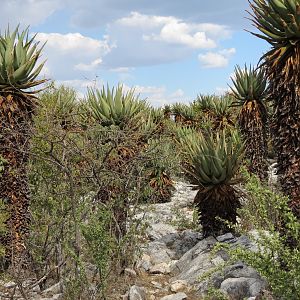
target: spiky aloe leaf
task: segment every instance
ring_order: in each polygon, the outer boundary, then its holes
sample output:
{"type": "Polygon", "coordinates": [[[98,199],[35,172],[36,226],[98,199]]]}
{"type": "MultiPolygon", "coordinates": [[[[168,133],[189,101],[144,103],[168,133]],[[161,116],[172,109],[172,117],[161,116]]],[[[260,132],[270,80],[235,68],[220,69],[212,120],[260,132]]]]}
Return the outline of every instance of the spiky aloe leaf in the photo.
{"type": "Polygon", "coordinates": [[[205,135],[192,129],[185,129],[179,128],[177,134],[178,134],[178,138],[188,162],[189,167],[185,169],[194,179],[193,183],[203,187],[212,188],[216,185],[232,183],[237,170],[240,165],[244,150],[244,145],[238,135],[237,131],[232,131],[229,135],[224,130],[216,134],[209,134],[205,135]]]}
{"type": "Polygon", "coordinates": [[[252,19],[255,25],[262,34],[252,33],[260,38],[267,40],[270,44],[271,48],[261,59],[262,63],[266,68],[266,72],[269,82],[269,96],[274,102],[274,120],[271,125],[274,147],[278,156],[278,171],[280,182],[285,193],[290,196],[291,200],[290,207],[300,220],[300,158],[299,154],[300,142],[300,127],[299,123],[300,109],[300,96],[299,92],[300,80],[299,68],[300,62],[300,0],[256,0],[251,3],[252,13],[252,19]]]}
{"type": "MultiPolygon", "coordinates": [[[[0,34],[0,91],[5,92],[12,92],[25,91],[46,81],[47,80],[36,80],[40,73],[45,63],[45,61],[37,65],[43,48],[45,44],[38,48],[39,42],[34,42],[35,35],[32,39],[28,39],[29,28],[27,28],[23,31],[19,33],[19,26],[11,33],[9,27],[2,36],[0,34]]],[[[39,91],[31,91],[30,94],[35,93],[39,91]]]]}
{"type": "Polygon", "coordinates": [[[254,67],[245,65],[244,68],[237,66],[235,68],[234,75],[231,79],[234,86],[230,87],[234,96],[238,102],[236,103],[241,106],[245,101],[249,101],[257,99],[264,100],[267,94],[267,79],[264,68],[254,67]]]}
{"type": "Polygon", "coordinates": [[[103,87],[101,91],[97,89],[88,88],[87,101],[87,109],[94,120],[100,123],[104,126],[109,126],[113,125],[122,126],[128,125],[130,123],[138,125],[136,121],[141,121],[145,111],[149,107],[145,101],[141,101],[138,96],[136,96],[133,89],[126,92],[122,90],[124,86],[120,85],[116,88],[110,89],[108,85],[106,89],[103,87]]]}

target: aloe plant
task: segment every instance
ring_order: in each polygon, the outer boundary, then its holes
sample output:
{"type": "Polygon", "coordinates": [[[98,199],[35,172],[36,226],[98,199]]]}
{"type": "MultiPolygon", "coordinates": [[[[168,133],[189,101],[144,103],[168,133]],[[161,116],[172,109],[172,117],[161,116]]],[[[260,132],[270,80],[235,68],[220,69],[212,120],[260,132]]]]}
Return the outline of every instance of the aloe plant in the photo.
{"type": "Polygon", "coordinates": [[[31,129],[32,116],[38,103],[38,98],[34,95],[39,91],[31,89],[45,82],[43,79],[39,80],[37,79],[45,63],[37,64],[41,55],[43,46],[39,48],[34,36],[29,39],[29,28],[19,33],[19,26],[11,33],[8,28],[3,35],[0,35],[0,150],[0,155],[4,158],[7,163],[4,167],[3,174],[0,183],[0,191],[2,200],[7,204],[7,210],[10,215],[7,222],[7,226],[10,230],[9,234],[1,235],[0,239],[2,244],[6,246],[6,253],[7,265],[11,264],[16,267],[22,265],[26,259],[27,255],[25,244],[29,231],[30,218],[29,209],[30,199],[26,165],[28,161],[28,154],[31,129]]]}
{"type": "Polygon", "coordinates": [[[227,232],[231,230],[226,222],[236,223],[237,219],[237,210],[240,206],[240,201],[235,186],[241,179],[236,176],[241,163],[244,151],[244,145],[241,141],[237,132],[233,131],[229,134],[224,131],[219,132],[215,134],[208,133],[204,135],[191,129],[178,129],[178,139],[182,147],[186,163],[183,167],[184,171],[189,174],[190,181],[198,191],[194,200],[195,204],[200,216],[199,220],[205,237],[211,235],[219,235],[227,232]]]}
{"type": "Polygon", "coordinates": [[[250,160],[249,171],[259,176],[261,180],[266,180],[268,175],[267,172],[267,165],[266,161],[267,157],[267,136],[268,114],[265,104],[267,95],[267,80],[265,74],[264,69],[255,68],[250,66],[249,69],[246,65],[243,70],[240,66],[235,67],[235,75],[232,79],[233,84],[232,91],[236,100],[235,105],[241,107],[238,117],[238,124],[244,139],[246,142],[246,157],[250,160]]]}
{"type": "Polygon", "coordinates": [[[96,121],[100,123],[104,126],[108,126],[115,125],[123,128],[125,126],[130,124],[133,125],[138,126],[139,121],[141,121],[143,113],[148,107],[145,101],[141,101],[138,95],[135,95],[134,89],[125,92],[122,85],[119,85],[118,87],[111,89],[107,86],[106,90],[103,86],[102,90],[89,88],[87,96],[87,109],[91,117],[96,121]]]}
{"type": "Polygon", "coordinates": [[[290,207],[300,220],[300,157],[299,153],[300,143],[300,128],[299,124],[300,112],[300,71],[299,67],[300,63],[300,0],[255,0],[250,2],[250,6],[252,10],[251,18],[255,27],[261,32],[252,34],[266,41],[270,44],[270,50],[265,53],[261,59],[261,64],[265,67],[267,76],[269,83],[269,97],[274,101],[274,115],[272,127],[274,139],[274,144],[278,158],[278,173],[280,176],[280,182],[285,193],[290,196],[290,207]]]}

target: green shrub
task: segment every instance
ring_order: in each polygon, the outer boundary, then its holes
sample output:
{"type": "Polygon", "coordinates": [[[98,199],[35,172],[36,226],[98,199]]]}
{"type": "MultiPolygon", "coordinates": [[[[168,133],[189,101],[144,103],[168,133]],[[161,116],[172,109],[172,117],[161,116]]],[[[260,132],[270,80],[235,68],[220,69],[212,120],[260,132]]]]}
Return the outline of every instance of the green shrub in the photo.
{"type": "Polygon", "coordinates": [[[239,212],[242,220],[240,228],[241,233],[247,234],[255,243],[257,247],[257,253],[241,247],[229,250],[232,261],[241,260],[254,268],[266,279],[273,294],[281,299],[293,300],[300,299],[300,223],[292,213],[288,206],[288,198],[282,195],[278,192],[271,191],[268,187],[262,185],[256,176],[250,177],[246,174],[248,181],[245,187],[246,188],[247,198],[246,204],[239,212]],[[291,239],[295,242],[294,247],[291,247],[289,242],[291,239]],[[255,231],[249,231],[249,229],[255,229],[255,231]],[[249,228],[250,224],[252,228],[249,228]]]}

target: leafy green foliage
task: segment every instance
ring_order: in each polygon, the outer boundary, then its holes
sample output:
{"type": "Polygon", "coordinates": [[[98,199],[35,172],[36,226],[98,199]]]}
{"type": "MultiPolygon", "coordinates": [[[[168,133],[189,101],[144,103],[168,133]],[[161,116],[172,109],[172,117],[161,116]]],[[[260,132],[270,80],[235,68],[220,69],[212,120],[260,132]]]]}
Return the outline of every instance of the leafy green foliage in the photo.
{"type": "Polygon", "coordinates": [[[288,198],[263,186],[255,176],[244,175],[249,177],[246,186],[248,199],[245,207],[239,211],[242,221],[242,233],[247,234],[255,243],[257,247],[257,253],[241,247],[229,250],[233,261],[240,260],[255,268],[267,281],[273,294],[281,299],[299,299],[300,283],[300,223],[293,214],[288,205],[288,198]],[[290,247],[288,243],[291,238],[295,243],[294,247],[290,247]],[[255,229],[255,231],[248,233],[248,229],[255,229]]]}
{"type": "Polygon", "coordinates": [[[145,173],[146,179],[149,183],[145,188],[145,193],[143,193],[143,201],[153,203],[166,202],[170,201],[172,194],[174,190],[174,183],[172,179],[172,175],[178,173],[179,169],[178,161],[179,159],[178,155],[174,155],[175,150],[169,138],[165,137],[160,137],[160,138],[148,140],[147,145],[147,150],[148,155],[150,155],[152,159],[145,164],[145,173]]]}
{"type": "MultiPolygon", "coordinates": [[[[169,198],[173,185],[170,175],[176,167],[176,158],[171,150],[170,137],[161,135],[159,140],[156,131],[157,125],[150,114],[146,122],[137,128],[124,121],[125,127],[121,123],[107,126],[96,119],[89,119],[90,110],[82,109],[83,103],[76,101],[74,90],[63,87],[53,87],[41,95],[41,104],[35,118],[35,133],[31,143],[30,179],[32,196],[31,208],[32,212],[32,234],[28,244],[37,276],[42,277],[50,270],[51,280],[63,281],[67,288],[66,297],[71,300],[80,295],[84,298],[91,293],[90,289],[96,286],[94,293],[103,299],[112,277],[121,272],[127,265],[132,263],[137,246],[137,242],[143,229],[142,221],[134,218],[135,214],[139,209],[137,204],[143,199],[160,201],[163,195],[169,198]],[[165,184],[163,175],[167,174],[169,185],[165,184]],[[151,193],[147,193],[150,187],[151,193]]],[[[139,117],[144,118],[144,110],[137,113],[139,117]]],[[[47,285],[48,279],[43,283],[47,285]]]]}

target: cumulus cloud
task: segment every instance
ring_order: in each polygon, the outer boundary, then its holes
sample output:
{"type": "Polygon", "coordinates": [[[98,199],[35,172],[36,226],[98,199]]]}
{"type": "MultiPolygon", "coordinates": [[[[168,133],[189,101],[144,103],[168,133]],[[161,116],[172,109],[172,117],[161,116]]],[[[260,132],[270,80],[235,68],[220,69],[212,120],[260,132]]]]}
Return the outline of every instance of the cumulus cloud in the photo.
{"type": "Polygon", "coordinates": [[[164,16],[171,15],[181,19],[188,19],[196,23],[203,22],[208,22],[216,19],[218,23],[243,27],[246,23],[244,11],[249,7],[247,1],[233,0],[222,1],[218,0],[203,1],[185,0],[187,1],[177,0],[164,0],[162,5],[161,0],[102,0],[63,0],[61,1],[68,4],[72,13],[72,23],[77,26],[94,27],[101,26],[114,20],[119,19],[127,15],[132,11],[138,11],[144,15],[151,15],[164,16]]]}
{"type": "Polygon", "coordinates": [[[62,4],[59,0],[5,0],[1,0],[0,21],[0,28],[6,28],[8,23],[13,27],[20,23],[21,25],[26,26],[30,25],[34,26],[43,22],[51,15],[56,11],[64,6],[62,4]]]}
{"type": "Polygon", "coordinates": [[[77,76],[83,72],[90,72],[95,70],[102,64],[102,58],[110,52],[114,45],[110,43],[108,36],[104,36],[103,40],[99,40],[84,36],[79,33],[70,33],[66,34],[54,33],[38,33],[36,39],[42,42],[46,42],[44,53],[47,58],[46,68],[48,75],[61,79],[68,79],[72,76],[77,76]]]}
{"type": "MultiPolygon", "coordinates": [[[[186,99],[184,91],[182,89],[178,89],[172,92],[169,92],[166,87],[162,86],[143,86],[137,85],[133,87],[136,93],[139,94],[142,99],[147,99],[148,102],[155,107],[159,107],[163,106],[167,104],[171,104],[177,102],[185,102],[186,99]]],[[[129,89],[129,87],[125,85],[124,84],[125,89],[129,89]]]]}
{"type": "Polygon", "coordinates": [[[224,49],[220,51],[216,52],[208,52],[204,54],[199,54],[198,58],[203,68],[222,68],[227,66],[229,62],[230,57],[234,55],[236,52],[235,48],[232,48],[228,49],[224,49]]]}
{"type": "Polygon", "coordinates": [[[212,48],[216,47],[216,41],[208,36],[211,36],[217,39],[228,37],[230,34],[230,30],[225,26],[216,24],[206,23],[201,24],[188,23],[174,17],[168,17],[152,15],[146,15],[136,12],[132,12],[129,17],[122,18],[116,21],[116,24],[128,27],[137,27],[141,28],[145,31],[153,31],[148,35],[143,33],[143,39],[147,41],[154,40],[162,41],[168,43],[182,45],[193,48],[212,48]],[[155,30],[158,31],[156,34],[155,30]]]}
{"type": "Polygon", "coordinates": [[[86,94],[87,90],[87,88],[102,88],[104,81],[101,79],[97,78],[94,80],[81,79],[63,80],[59,80],[55,82],[57,86],[62,85],[73,88],[77,93],[77,96],[80,98],[84,98],[86,94]]]}
{"type": "Polygon", "coordinates": [[[96,59],[90,63],[88,64],[80,63],[74,66],[74,69],[77,70],[87,71],[91,71],[95,69],[101,65],[102,61],[102,60],[103,59],[99,58],[97,59],[96,59]]]}
{"type": "Polygon", "coordinates": [[[42,42],[47,42],[46,47],[55,49],[63,54],[72,54],[80,56],[81,55],[89,55],[92,53],[98,53],[100,51],[104,54],[108,53],[111,49],[111,45],[109,45],[108,37],[106,35],[103,40],[98,40],[88,37],[84,36],[79,33],[70,33],[66,34],[56,33],[38,33],[36,39],[42,42]]]}
{"type": "Polygon", "coordinates": [[[120,68],[113,68],[109,70],[109,71],[117,73],[128,73],[130,71],[134,70],[134,68],[122,67],[118,67],[120,68]]]}
{"type": "Polygon", "coordinates": [[[210,23],[190,23],[172,16],[147,15],[136,12],[132,12],[127,16],[119,19],[109,24],[107,33],[112,41],[114,41],[117,47],[110,52],[104,60],[104,64],[111,68],[143,66],[159,64],[172,62],[180,60],[190,55],[197,49],[209,49],[217,47],[219,40],[230,37],[231,32],[227,26],[210,23]]]}
{"type": "Polygon", "coordinates": [[[67,21],[77,28],[86,27],[94,28],[103,26],[130,13],[132,11],[138,11],[145,15],[161,15],[159,16],[171,15],[181,19],[189,19],[195,22],[205,22],[216,19],[218,23],[234,26],[244,27],[250,23],[245,21],[244,12],[248,7],[247,1],[233,0],[222,1],[216,0],[204,1],[197,1],[189,0],[185,1],[179,0],[164,0],[163,5],[160,0],[96,0],[1,0],[0,21],[0,26],[3,28],[7,26],[8,22],[12,25],[20,23],[24,25],[34,25],[42,23],[55,12],[60,10],[67,9],[71,19],[67,21]]]}

